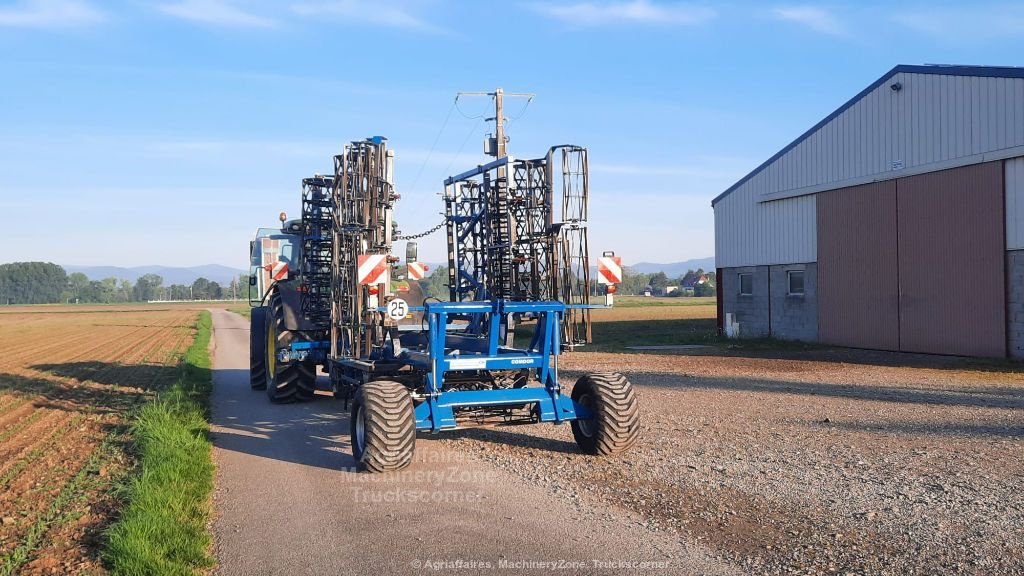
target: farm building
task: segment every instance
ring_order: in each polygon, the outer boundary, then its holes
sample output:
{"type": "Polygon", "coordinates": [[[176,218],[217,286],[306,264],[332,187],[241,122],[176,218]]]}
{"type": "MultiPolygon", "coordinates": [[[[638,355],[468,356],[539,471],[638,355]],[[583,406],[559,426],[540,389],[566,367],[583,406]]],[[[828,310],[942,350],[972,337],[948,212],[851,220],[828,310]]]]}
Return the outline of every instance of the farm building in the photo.
{"type": "Polygon", "coordinates": [[[995,357],[1024,356],[1024,68],[898,65],[712,201],[715,217],[720,326],[743,337],[771,336],[872,349],[995,357]]]}

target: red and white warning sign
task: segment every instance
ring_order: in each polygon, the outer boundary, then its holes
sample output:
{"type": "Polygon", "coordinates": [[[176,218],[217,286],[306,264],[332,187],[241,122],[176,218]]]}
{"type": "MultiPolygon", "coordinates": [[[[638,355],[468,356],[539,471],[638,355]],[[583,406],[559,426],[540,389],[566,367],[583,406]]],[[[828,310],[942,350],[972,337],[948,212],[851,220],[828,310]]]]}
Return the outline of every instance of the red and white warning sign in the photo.
{"type": "Polygon", "coordinates": [[[601,284],[615,284],[621,282],[622,274],[621,257],[617,256],[603,256],[598,259],[598,282],[601,284]]]}
{"type": "Polygon", "coordinates": [[[282,281],[287,280],[288,272],[289,270],[287,262],[279,261],[266,265],[265,268],[269,273],[272,281],[282,281]]]}
{"type": "Polygon", "coordinates": [[[420,262],[408,262],[408,278],[411,280],[422,280],[429,269],[429,266],[420,262]]]}
{"type": "Polygon", "coordinates": [[[388,273],[388,264],[386,255],[360,255],[358,258],[358,280],[361,285],[370,285],[383,283],[387,283],[388,273]]]}

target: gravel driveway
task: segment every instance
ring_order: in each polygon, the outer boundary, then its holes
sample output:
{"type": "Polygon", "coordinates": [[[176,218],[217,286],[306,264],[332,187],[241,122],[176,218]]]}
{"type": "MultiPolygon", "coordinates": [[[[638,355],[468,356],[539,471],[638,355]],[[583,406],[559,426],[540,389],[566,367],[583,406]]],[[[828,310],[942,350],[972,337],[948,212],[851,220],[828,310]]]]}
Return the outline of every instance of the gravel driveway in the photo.
{"type": "Polygon", "coordinates": [[[723,559],[754,573],[832,573],[909,574],[915,573],[1024,574],[1024,482],[1024,373],[1011,371],[1004,365],[969,364],[959,359],[856,351],[810,350],[777,354],[774,358],[729,357],[715,352],[703,355],[576,353],[563,357],[561,375],[568,386],[584,370],[621,370],[637,385],[643,412],[643,443],[629,455],[600,464],[576,452],[569,428],[549,426],[459,432],[443,441],[584,506],[601,503],[655,535],[706,546],[723,559]]]}

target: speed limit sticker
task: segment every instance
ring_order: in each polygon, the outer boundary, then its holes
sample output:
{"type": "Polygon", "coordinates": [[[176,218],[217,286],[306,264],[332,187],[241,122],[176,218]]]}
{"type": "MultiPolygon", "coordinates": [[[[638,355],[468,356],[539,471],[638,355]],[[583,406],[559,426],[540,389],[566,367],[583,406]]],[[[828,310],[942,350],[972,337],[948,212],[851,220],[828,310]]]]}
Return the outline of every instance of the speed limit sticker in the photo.
{"type": "Polygon", "coordinates": [[[409,312],[409,307],[406,301],[400,298],[395,298],[387,303],[387,313],[390,319],[397,321],[405,319],[409,312]]]}

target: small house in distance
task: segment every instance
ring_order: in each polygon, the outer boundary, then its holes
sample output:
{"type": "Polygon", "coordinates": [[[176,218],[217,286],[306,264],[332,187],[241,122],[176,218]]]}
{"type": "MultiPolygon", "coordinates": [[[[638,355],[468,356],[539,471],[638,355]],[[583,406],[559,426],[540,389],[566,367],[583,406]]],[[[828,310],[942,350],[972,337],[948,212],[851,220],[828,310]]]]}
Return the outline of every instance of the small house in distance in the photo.
{"type": "Polygon", "coordinates": [[[1024,356],[1024,68],[969,66],[898,65],[713,200],[720,327],[727,316],[740,325],[740,336],[771,336],[870,349],[993,357],[1024,356]],[[970,278],[970,282],[949,283],[949,278],[970,278]]]}

